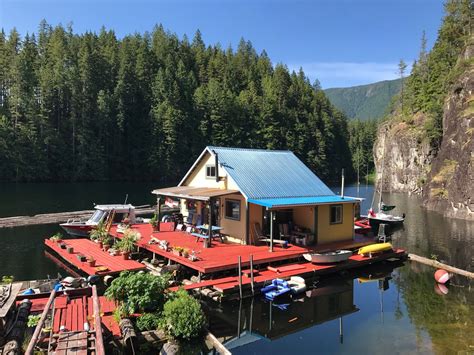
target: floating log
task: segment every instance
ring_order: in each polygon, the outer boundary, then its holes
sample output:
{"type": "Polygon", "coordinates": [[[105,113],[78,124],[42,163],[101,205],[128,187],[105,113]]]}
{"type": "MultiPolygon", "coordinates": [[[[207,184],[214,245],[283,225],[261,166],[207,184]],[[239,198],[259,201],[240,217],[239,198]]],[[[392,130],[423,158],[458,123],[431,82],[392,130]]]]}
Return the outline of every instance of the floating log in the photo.
{"type": "MultiPolygon", "coordinates": [[[[0,228],[7,228],[24,226],[35,225],[62,223],[70,219],[89,218],[96,210],[82,210],[80,211],[60,212],[56,213],[40,214],[32,216],[20,216],[0,218],[0,228]]],[[[135,213],[137,215],[150,215],[155,213],[155,208],[148,205],[141,206],[136,206],[135,213]]]]}
{"type": "Polygon", "coordinates": [[[442,269],[452,273],[458,274],[469,278],[474,279],[474,273],[464,270],[445,264],[439,262],[435,260],[429,259],[415,254],[409,253],[408,258],[413,261],[419,262],[423,264],[431,266],[435,268],[442,269]]]}
{"type": "Polygon", "coordinates": [[[219,353],[223,355],[231,355],[232,353],[220,342],[219,341],[212,333],[208,332],[208,333],[206,336],[206,342],[209,342],[217,351],[219,353]]]}

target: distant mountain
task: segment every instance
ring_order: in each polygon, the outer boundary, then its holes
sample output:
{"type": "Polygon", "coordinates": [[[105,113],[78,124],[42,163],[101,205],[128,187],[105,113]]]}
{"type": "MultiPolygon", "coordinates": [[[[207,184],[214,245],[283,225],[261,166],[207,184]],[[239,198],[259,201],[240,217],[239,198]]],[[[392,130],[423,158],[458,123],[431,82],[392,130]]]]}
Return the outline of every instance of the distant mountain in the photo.
{"type": "Polygon", "coordinates": [[[346,114],[350,119],[354,118],[364,120],[372,118],[379,118],[383,116],[393,96],[399,93],[401,86],[401,79],[397,79],[378,82],[370,84],[345,88],[331,88],[324,90],[331,103],[346,114]]]}

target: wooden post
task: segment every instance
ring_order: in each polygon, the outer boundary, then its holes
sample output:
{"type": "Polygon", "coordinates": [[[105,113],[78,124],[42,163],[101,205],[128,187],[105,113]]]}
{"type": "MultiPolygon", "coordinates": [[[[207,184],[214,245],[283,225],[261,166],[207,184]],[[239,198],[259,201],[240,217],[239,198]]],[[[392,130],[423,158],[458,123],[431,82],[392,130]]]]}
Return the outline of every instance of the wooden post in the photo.
{"type": "Polygon", "coordinates": [[[213,234],[212,227],[213,208],[213,199],[210,198],[209,200],[209,204],[208,223],[208,237],[206,241],[205,239],[205,247],[207,248],[211,247],[212,241],[212,232],[213,234]]]}
{"type": "Polygon", "coordinates": [[[239,283],[239,294],[241,300],[243,296],[242,289],[242,268],[241,261],[241,257],[239,254],[238,259],[238,263],[239,283]]]}
{"type": "Polygon", "coordinates": [[[254,295],[254,280],[253,263],[253,254],[251,254],[250,257],[250,269],[251,283],[251,287],[252,295],[254,295]]]}
{"type": "Polygon", "coordinates": [[[245,199],[246,219],[245,224],[245,235],[246,245],[252,244],[250,242],[250,234],[249,229],[250,224],[249,217],[249,204],[247,199],[245,199]]]}
{"type": "Polygon", "coordinates": [[[273,220],[274,214],[273,210],[270,210],[270,250],[268,251],[273,252],[273,232],[274,222],[273,220]]]}
{"type": "Polygon", "coordinates": [[[232,353],[220,342],[219,341],[213,334],[209,332],[206,336],[206,338],[214,347],[219,353],[219,354],[226,355],[231,355],[232,353]]]}
{"type": "Polygon", "coordinates": [[[157,232],[160,232],[161,213],[161,199],[160,195],[158,195],[157,200],[157,223],[157,232]]]}
{"type": "Polygon", "coordinates": [[[93,285],[92,288],[93,307],[94,317],[94,325],[96,336],[95,342],[96,346],[96,355],[105,355],[105,350],[103,340],[102,328],[100,312],[100,306],[97,291],[96,285],[93,285]]]}
{"type": "Polygon", "coordinates": [[[48,313],[51,307],[51,305],[55,297],[56,292],[57,291],[53,289],[51,293],[47,303],[44,309],[43,310],[41,317],[36,327],[32,337],[28,345],[27,349],[25,353],[27,355],[32,355],[34,352],[34,348],[38,340],[39,336],[41,332],[48,313]]]}

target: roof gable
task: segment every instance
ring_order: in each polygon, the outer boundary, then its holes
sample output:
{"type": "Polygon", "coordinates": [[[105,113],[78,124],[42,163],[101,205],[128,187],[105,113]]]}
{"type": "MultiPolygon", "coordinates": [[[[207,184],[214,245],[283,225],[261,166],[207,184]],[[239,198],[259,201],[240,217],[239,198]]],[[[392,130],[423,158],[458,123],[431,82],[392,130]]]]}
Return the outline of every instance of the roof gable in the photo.
{"type": "MultiPolygon", "coordinates": [[[[309,168],[290,151],[277,151],[257,149],[229,148],[208,146],[205,150],[212,154],[217,153],[219,164],[228,174],[246,197],[252,199],[294,197],[330,196],[334,194],[309,168]]],[[[202,158],[203,154],[199,157],[202,158]]]]}

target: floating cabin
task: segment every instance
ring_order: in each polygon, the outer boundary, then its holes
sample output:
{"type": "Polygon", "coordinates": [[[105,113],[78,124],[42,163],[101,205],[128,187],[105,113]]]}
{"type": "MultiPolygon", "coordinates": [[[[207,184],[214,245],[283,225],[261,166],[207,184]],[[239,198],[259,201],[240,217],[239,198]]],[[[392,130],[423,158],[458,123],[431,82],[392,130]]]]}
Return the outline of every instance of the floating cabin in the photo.
{"type": "MultiPolygon", "coordinates": [[[[292,243],[303,246],[316,245],[353,240],[354,234],[354,216],[360,199],[334,194],[292,151],[286,151],[234,148],[207,146],[177,186],[157,189],[152,192],[157,195],[159,207],[164,199],[178,199],[180,210],[186,221],[192,224],[207,224],[220,227],[228,242],[250,245],[257,244],[260,234],[268,236],[271,232],[275,239],[289,235],[293,236],[292,243]]],[[[210,238],[205,242],[210,244],[210,238]]]]}

